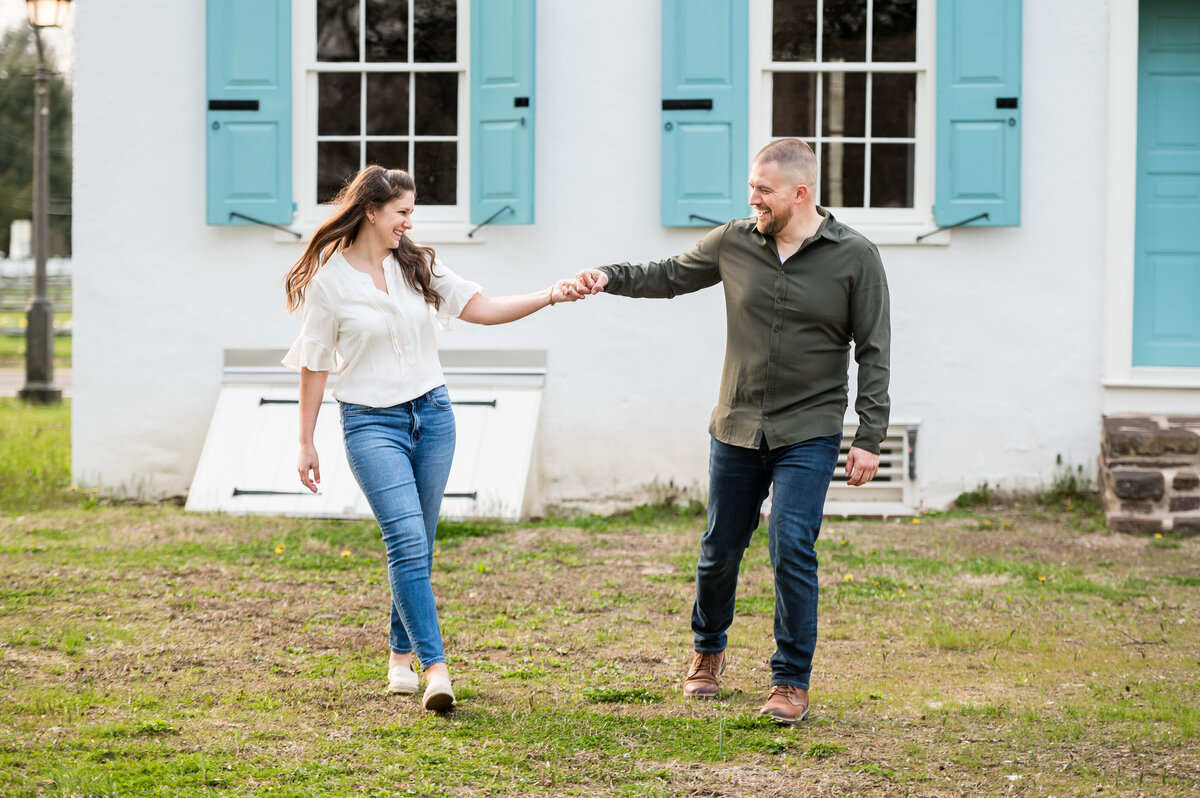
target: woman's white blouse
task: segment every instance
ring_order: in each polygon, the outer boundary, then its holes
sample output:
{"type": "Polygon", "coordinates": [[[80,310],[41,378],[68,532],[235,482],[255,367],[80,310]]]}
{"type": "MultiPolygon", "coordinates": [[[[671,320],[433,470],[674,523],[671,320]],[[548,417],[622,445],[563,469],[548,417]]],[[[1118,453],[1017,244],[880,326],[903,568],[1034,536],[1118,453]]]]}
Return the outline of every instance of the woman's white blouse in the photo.
{"type": "MultiPolygon", "coordinates": [[[[389,255],[383,265],[387,294],[377,289],[371,277],[355,269],[338,252],[321,267],[307,287],[299,315],[302,331],[282,362],[288,369],[338,372],[332,395],[337,401],[376,407],[390,407],[413,399],[445,383],[437,351],[432,309],[407,283],[396,260],[389,255]]],[[[430,287],[443,299],[438,315],[440,319],[457,318],[471,298],[482,290],[478,284],[459,277],[439,261],[435,261],[430,287]]]]}

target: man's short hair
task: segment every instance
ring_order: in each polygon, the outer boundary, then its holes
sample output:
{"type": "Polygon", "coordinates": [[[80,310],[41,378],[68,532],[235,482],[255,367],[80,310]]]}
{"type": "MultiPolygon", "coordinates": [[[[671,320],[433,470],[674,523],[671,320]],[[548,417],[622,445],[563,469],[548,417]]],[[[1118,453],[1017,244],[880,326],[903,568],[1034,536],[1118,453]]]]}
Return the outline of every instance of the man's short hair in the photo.
{"type": "Polygon", "coordinates": [[[760,150],[755,157],[755,163],[776,162],[782,170],[793,176],[800,183],[813,187],[817,178],[817,163],[815,154],[808,144],[798,139],[790,138],[771,142],[760,150]]]}

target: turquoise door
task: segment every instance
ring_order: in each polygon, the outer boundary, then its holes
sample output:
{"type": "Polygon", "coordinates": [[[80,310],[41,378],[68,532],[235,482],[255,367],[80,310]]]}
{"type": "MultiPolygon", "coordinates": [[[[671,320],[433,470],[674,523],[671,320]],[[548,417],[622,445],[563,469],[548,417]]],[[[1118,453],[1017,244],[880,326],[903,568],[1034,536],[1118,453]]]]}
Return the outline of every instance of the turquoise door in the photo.
{"type": "Polygon", "coordinates": [[[1194,0],[1142,0],[1140,7],[1139,48],[1137,176],[1133,342],[1133,365],[1138,366],[1200,367],[1200,5],[1194,0]]]}

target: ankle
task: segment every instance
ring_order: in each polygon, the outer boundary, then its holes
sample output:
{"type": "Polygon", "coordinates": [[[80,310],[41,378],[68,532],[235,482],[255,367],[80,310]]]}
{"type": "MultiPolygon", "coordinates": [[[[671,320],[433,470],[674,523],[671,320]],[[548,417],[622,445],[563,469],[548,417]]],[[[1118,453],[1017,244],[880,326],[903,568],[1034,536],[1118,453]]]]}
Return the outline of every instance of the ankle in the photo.
{"type": "Polygon", "coordinates": [[[439,662],[431,665],[424,669],[425,678],[427,682],[438,681],[443,680],[449,682],[450,678],[447,665],[443,662],[439,662]]]}
{"type": "Polygon", "coordinates": [[[400,666],[405,666],[412,667],[413,656],[412,652],[402,654],[391,651],[389,659],[389,668],[400,666]]]}

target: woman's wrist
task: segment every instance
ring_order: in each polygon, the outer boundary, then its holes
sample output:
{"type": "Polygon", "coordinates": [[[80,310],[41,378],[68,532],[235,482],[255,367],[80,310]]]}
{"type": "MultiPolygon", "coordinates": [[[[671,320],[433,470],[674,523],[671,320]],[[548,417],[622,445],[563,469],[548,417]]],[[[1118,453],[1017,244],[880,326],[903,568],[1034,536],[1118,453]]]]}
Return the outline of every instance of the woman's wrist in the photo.
{"type": "Polygon", "coordinates": [[[548,294],[548,307],[551,307],[556,304],[554,297],[555,290],[557,286],[556,284],[551,284],[548,294]]]}

